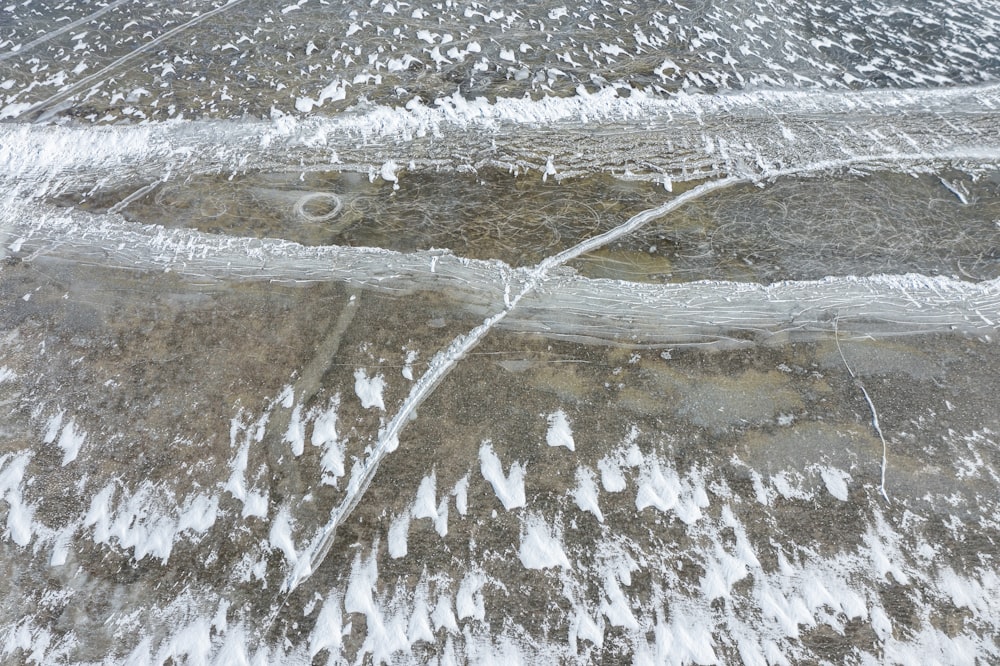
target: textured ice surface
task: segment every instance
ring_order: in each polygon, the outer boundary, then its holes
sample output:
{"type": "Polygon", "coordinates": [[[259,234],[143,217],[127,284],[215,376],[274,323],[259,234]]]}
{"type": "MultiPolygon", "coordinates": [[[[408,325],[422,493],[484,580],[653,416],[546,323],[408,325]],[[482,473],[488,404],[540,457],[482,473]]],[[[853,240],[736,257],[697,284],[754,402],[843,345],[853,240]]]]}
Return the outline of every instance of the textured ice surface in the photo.
{"type": "Polygon", "coordinates": [[[324,0],[170,3],[18,3],[0,8],[0,564],[0,660],[16,663],[944,663],[1000,660],[995,551],[1000,527],[996,331],[1000,317],[1000,98],[997,6],[987,2],[538,2],[527,6],[383,1],[364,7],[324,0]]]}

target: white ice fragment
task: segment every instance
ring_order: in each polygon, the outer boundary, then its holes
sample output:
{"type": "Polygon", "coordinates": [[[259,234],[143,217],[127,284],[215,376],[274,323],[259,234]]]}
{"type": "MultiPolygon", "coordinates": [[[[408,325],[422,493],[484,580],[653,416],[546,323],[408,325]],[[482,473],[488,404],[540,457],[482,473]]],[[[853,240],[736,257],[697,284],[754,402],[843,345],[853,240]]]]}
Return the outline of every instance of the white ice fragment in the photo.
{"type": "Polygon", "coordinates": [[[573,496],[577,506],[582,511],[587,511],[596,516],[599,522],[604,522],[604,517],[598,503],[598,490],[594,474],[592,470],[584,466],[579,466],[576,471],[576,478],[577,486],[573,492],[573,496]]]}
{"type": "Polygon", "coordinates": [[[205,532],[213,526],[217,518],[219,497],[209,497],[204,494],[198,494],[194,499],[189,501],[178,519],[177,528],[178,533],[187,530],[200,534],[205,532]]]}
{"type": "Polygon", "coordinates": [[[316,103],[318,107],[328,100],[336,102],[346,99],[346,88],[348,84],[342,80],[336,79],[328,84],[321,92],[316,103]]]}
{"type": "Polygon", "coordinates": [[[637,631],[640,625],[632,612],[630,603],[620,585],[618,578],[609,572],[604,576],[604,587],[605,599],[601,605],[601,611],[613,626],[622,627],[632,631],[637,631]]]}
{"type": "Polygon", "coordinates": [[[544,183],[551,174],[553,176],[557,174],[556,169],[554,165],[554,155],[549,155],[547,159],[542,179],[544,183]]]}
{"type": "Polygon", "coordinates": [[[413,374],[413,365],[419,355],[419,352],[412,350],[407,350],[407,352],[402,370],[402,376],[408,380],[413,381],[414,377],[413,374]]]}
{"type": "Polygon", "coordinates": [[[482,594],[482,588],[486,581],[485,577],[481,572],[471,571],[463,578],[456,596],[456,608],[459,619],[471,618],[479,620],[483,620],[485,616],[485,606],[482,594]]]}
{"type": "Polygon", "coordinates": [[[380,375],[369,377],[364,369],[357,369],[354,374],[355,382],[355,392],[361,402],[363,408],[367,409],[374,407],[384,411],[385,407],[383,399],[383,393],[385,386],[384,378],[380,375]]]}
{"type": "Polygon", "coordinates": [[[391,558],[398,559],[406,556],[408,549],[407,541],[410,523],[410,511],[401,512],[391,523],[388,533],[388,551],[391,558]]]}
{"type": "Polygon", "coordinates": [[[94,527],[94,542],[99,543],[107,542],[110,536],[111,502],[115,492],[115,485],[112,481],[93,497],[89,508],[84,518],[84,527],[94,527]]]}
{"type": "Polygon", "coordinates": [[[295,105],[296,110],[302,113],[309,113],[316,104],[314,100],[308,97],[303,96],[296,98],[295,105]]]}
{"type": "Polygon", "coordinates": [[[712,633],[707,625],[695,619],[676,614],[669,625],[658,623],[654,632],[656,636],[656,652],[654,661],[658,663],[689,664],[719,664],[718,658],[714,651],[712,633]]]}
{"type": "Polygon", "coordinates": [[[468,475],[464,475],[456,484],[452,491],[452,495],[454,495],[456,499],[456,507],[460,515],[465,516],[467,513],[468,504],[467,503],[467,495],[469,480],[468,475]]]}
{"type": "Polygon", "coordinates": [[[967,205],[969,201],[968,197],[969,193],[967,188],[959,181],[952,182],[948,181],[943,178],[939,178],[939,180],[945,188],[949,190],[963,205],[967,205]]]}
{"type": "Polygon", "coordinates": [[[598,461],[598,468],[601,474],[601,480],[604,490],[608,492],[620,492],[626,489],[626,480],[621,468],[621,462],[617,457],[605,456],[598,461]]]}
{"type": "Polygon", "coordinates": [[[24,503],[22,483],[25,470],[30,458],[30,453],[23,453],[10,459],[7,454],[0,459],[0,489],[0,495],[8,504],[6,527],[4,536],[9,537],[19,546],[25,546],[30,542],[33,530],[33,520],[34,508],[24,503]]]}
{"type": "Polygon", "coordinates": [[[9,537],[19,546],[26,547],[32,538],[34,507],[27,505],[24,501],[19,488],[17,494],[11,493],[7,494],[8,510],[6,528],[4,535],[9,537]]]}
{"type": "Polygon", "coordinates": [[[480,454],[481,472],[485,480],[489,482],[506,510],[524,506],[526,502],[524,486],[524,475],[525,469],[518,461],[511,464],[509,476],[504,474],[500,460],[493,450],[491,442],[487,440],[481,445],[480,454]]]}
{"type": "Polygon", "coordinates": [[[305,429],[301,414],[301,405],[296,404],[291,414],[287,430],[284,436],[284,441],[290,444],[293,455],[297,457],[301,455],[304,451],[305,429]]]}
{"type": "Polygon", "coordinates": [[[323,471],[323,483],[335,486],[338,478],[344,475],[345,471],[344,462],[344,451],[345,443],[339,440],[337,431],[338,413],[340,398],[339,394],[330,399],[327,410],[319,415],[314,422],[310,440],[312,445],[321,447],[323,451],[321,462],[321,467],[323,471]]]}
{"type": "Polygon", "coordinates": [[[777,494],[775,490],[765,485],[762,477],[756,470],[750,469],[751,479],[755,494],[756,501],[765,506],[769,506],[777,494]]]}
{"type": "Polygon", "coordinates": [[[583,607],[577,607],[573,615],[572,624],[577,639],[587,640],[593,643],[595,647],[599,649],[603,647],[603,636],[604,634],[603,621],[600,626],[583,607]]]}
{"type": "Polygon", "coordinates": [[[575,451],[575,446],[570,425],[567,416],[563,410],[560,409],[548,416],[548,422],[549,426],[546,437],[547,444],[551,447],[556,447],[563,446],[571,451],[575,451]]]}
{"type": "Polygon", "coordinates": [[[279,549],[284,555],[287,561],[290,565],[294,565],[299,558],[292,539],[292,532],[291,517],[287,507],[282,507],[278,512],[273,521],[269,535],[269,545],[271,549],[279,549]]]}
{"type": "Polygon", "coordinates": [[[255,491],[253,491],[246,494],[243,505],[243,509],[241,515],[243,518],[252,517],[257,517],[262,519],[266,518],[268,511],[268,500],[266,496],[255,491]]]}
{"type": "Polygon", "coordinates": [[[55,537],[49,563],[50,566],[61,566],[66,563],[68,556],[70,543],[74,534],[79,527],[79,523],[74,523],[64,527],[55,537]]]}
{"type": "Polygon", "coordinates": [[[449,512],[448,501],[448,497],[446,496],[441,499],[437,509],[437,514],[435,518],[435,529],[442,538],[447,535],[448,527],[448,516],[449,512]]]}
{"type": "Polygon", "coordinates": [[[278,396],[277,400],[280,405],[286,409],[291,409],[294,404],[294,388],[290,385],[286,385],[278,396]]]}
{"type": "Polygon", "coordinates": [[[399,189],[397,173],[400,167],[393,160],[388,160],[380,167],[379,174],[383,180],[394,183],[393,189],[399,189]]]}
{"type": "Polygon", "coordinates": [[[197,616],[192,622],[184,626],[171,635],[169,640],[164,642],[159,648],[155,659],[145,663],[160,663],[209,664],[213,646],[210,620],[206,617],[197,616]]]}
{"type": "Polygon", "coordinates": [[[519,559],[525,568],[534,569],[540,569],[558,567],[570,568],[570,564],[561,544],[560,534],[547,524],[541,516],[532,514],[526,517],[522,525],[521,542],[519,550],[519,559]]]}
{"type": "Polygon", "coordinates": [[[419,641],[435,643],[434,631],[431,625],[430,611],[428,604],[426,583],[422,582],[418,586],[414,594],[413,610],[410,616],[407,628],[407,641],[411,646],[419,641]]]}
{"type": "Polygon", "coordinates": [[[637,468],[643,466],[645,459],[645,457],[635,441],[633,440],[628,445],[625,451],[624,460],[625,464],[631,467],[637,468]]]}
{"type": "Polygon", "coordinates": [[[62,426],[62,420],[65,414],[65,410],[61,410],[50,417],[46,426],[46,431],[43,437],[43,443],[50,444],[54,442],[62,426]]]}
{"type": "Polygon", "coordinates": [[[876,526],[869,527],[863,538],[869,549],[869,556],[876,571],[881,578],[888,580],[887,574],[891,574],[897,583],[904,585],[908,584],[909,578],[902,569],[900,565],[904,561],[901,550],[898,546],[899,536],[889,525],[880,513],[876,513],[876,526]]]}
{"type": "Polygon", "coordinates": [[[63,428],[57,444],[62,449],[64,453],[61,465],[64,466],[76,459],[80,449],[86,438],[87,434],[82,431],[77,431],[74,420],[71,418],[63,428]]]}
{"type": "Polygon", "coordinates": [[[804,478],[797,472],[790,472],[785,470],[781,470],[772,476],[770,480],[774,488],[783,498],[788,499],[811,500],[814,494],[803,486],[804,478]]]}
{"type": "Polygon", "coordinates": [[[880,640],[887,641],[892,635],[892,622],[881,606],[876,605],[870,609],[870,619],[872,628],[880,640]]]}
{"type": "Polygon", "coordinates": [[[829,493],[839,500],[844,501],[848,501],[848,487],[847,483],[851,480],[851,476],[847,473],[839,469],[828,467],[821,467],[820,473],[823,480],[829,493]]]}
{"type": "Polygon", "coordinates": [[[331,594],[324,602],[317,619],[309,640],[309,650],[310,660],[323,650],[328,650],[331,655],[337,655],[341,652],[343,637],[342,610],[341,598],[337,595],[331,594]]]}
{"type": "Polygon", "coordinates": [[[709,600],[713,600],[720,597],[729,598],[733,585],[747,576],[749,572],[744,561],[727,553],[721,546],[716,545],[715,557],[710,560],[705,568],[705,573],[701,581],[701,589],[703,597],[709,600]]]}
{"type": "Polygon", "coordinates": [[[423,478],[417,492],[416,499],[412,509],[412,516],[417,519],[426,518],[437,519],[436,498],[436,473],[432,471],[431,474],[423,478]]]}
{"type": "Polygon", "coordinates": [[[676,472],[672,468],[667,468],[666,472],[663,471],[658,460],[654,459],[652,463],[644,468],[641,473],[636,500],[636,508],[640,511],[651,506],[663,512],[669,511],[676,506],[681,488],[676,472]]]}
{"type": "Polygon", "coordinates": [[[244,501],[247,494],[245,479],[245,474],[248,461],[249,449],[249,442],[245,442],[238,451],[236,456],[231,464],[231,473],[224,488],[224,490],[232,494],[234,498],[244,501]]]}
{"type": "Polygon", "coordinates": [[[435,631],[445,628],[452,633],[458,633],[459,629],[455,615],[453,611],[449,594],[441,594],[431,615],[431,619],[434,624],[435,631]]]}
{"type": "Polygon", "coordinates": [[[228,630],[228,622],[227,617],[230,604],[229,600],[223,599],[220,602],[214,617],[211,622],[211,626],[219,633],[226,633],[228,630]]]}

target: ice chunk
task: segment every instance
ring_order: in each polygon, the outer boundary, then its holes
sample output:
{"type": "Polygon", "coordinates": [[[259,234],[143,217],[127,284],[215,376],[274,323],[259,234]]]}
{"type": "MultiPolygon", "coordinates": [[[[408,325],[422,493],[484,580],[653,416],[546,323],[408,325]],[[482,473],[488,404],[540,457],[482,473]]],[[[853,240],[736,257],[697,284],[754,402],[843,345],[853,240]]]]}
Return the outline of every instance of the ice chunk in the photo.
{"type": "Polygon", "coordinates": [[[398,515],[391,523],[388,533],[388,551],[391,558],[398,559],[406,556],[408,549],[407,541],[410,523],[410,511],[408,510],[398,515]]]}
{"type": "Polygon", "coordinates": [[[303,422],[301,412],[301,405],[295,405],[290,418],[288,427],[284,437],[284,441],[290,444],[293,455],[297,457],[301,455],[304,451],[305,425],[303,422]]]}
{"type": "Polygon", "coordinates": [[[547,444],[551,447],[557,447],[561,446],[573,451],[575,450],[575,445],[568,419],[564,411],[560,409],[548,416],[548,422],[549,426],[546,437],[547,444]]]}
{"type": "Polygon", "coordinates": [[[273,521],[269,535],[269,544],[271,549],[279,549],[285,556],[286,560],[290,565],[294,565],[299,558],[292,539],[292,532],[291,517],[287,507],[282,507],[278,512],[273,521]]]}
{"type": "Polygon", "coordinates": [[[558,567],[570,568],[570,563],[562,546],[560,535],[547,524],[541,516],[535,515],[529,515],[525,520],[522,526],[521,543],[519,551],[519,559],[526,568],[533,569],[540,569],[558,567]]]}
{"type": "Polygon", "coordinates": [[[86,438],[87,434],[82,431],[77,431],[75,421],[71,418],[63,428],[57,444],[62,449],[64,453],[61,465],[64,466],[76,459],[80,449],[86,438]]]}
{"type": "Polygon", "coordinates": [[[187,530],[200,534],[205,532],[213,526],[217,518],[219,497],[209,497],[204,494],[198,494],[194,499],[189,501],[178,519],[177,528],[178,533],[187,530]]]}
{"type": "Polygon", "coordinates": [[[851,476],[842,470],[830,467],[821,467],[820,473],[828,491],[831,495],[842,501],[848,501],[848,487],[847,482],[851,480],[851,476]]]}
{"type": "Polygon", "coordinates": [[[489,482],[506,510],[525,506],[526,501],[524,486],[524,474],[525,470],[519,462],[512,463],[509,475],[504,474],[499,458],[494,452],[491,444],[488,440],[483,442],[480,451],[481,472],[485,480],[489,482]]]}
{"type": "Polygon", "coordinates": [[[677,504],[681,488],[679,480],[675,471],[669,468],[664,472],[661,467],[659,461],[654,459],[651,464],[644,468],[641,474],[639,488],[636,499],[636,508],[640,511],[651,506],[663,512],[671,511],[677,504]]]}
{"type": "Polygon", "coordinates": [[[480,572],[474,571],[467,574],[461,582],[456,598],[456,608],[459,619],[470,618],[483,620],[485,616],[485,608],[482,589],[486,581],[485,576],[480,572]]]}
{"type": "Polygon", "coordinates": [[[469,480],[467,475],[462,477],[456,484],[452,491],[452,495],[454,495],[456,499],[456,507],[460,515],[464,516],[466,515],[468,506],[467,501],[467,495],[469,480]]]}
{"type": "Polygon", "coordinates": [[[459,629],[455,615],[453,611],[450,596],[442,593],[439,597],[431,616],[434,626],[435,632],[443,628],[453,633],[458,633],[459,629]]]}
{"type": "Polygon", "coordinates": [[[621,462],[617,457],[608,455],[602,458],[598,462],[598,468],[601,474],[602,485],[605,491],[610,492],[620,492],[626,489],[626,481],[621,468],[621,462]]]}
{"type": "Polygon", "coordinates": [[[422,480],[417,492],[416,500],[413,506],[412,513],[413,517],[418,519],[423,518],[437,519],[436,499],[436,473],[433,472],[422,480]]]}
{"type": "Polygon", "coordinates": [[[581,466],[576,469],[576,477],[577,487],[573,492],[573,496],[577,506],[582,511],[587,511],[592,513],[600,522],[604,522],[604,517],[598,503],[598,489],[593,471],[586,467],[581,466]]]}
{"type": "Polygon", "coordinates": [[[385,386],[384,378],[380,375],[369,377],[364,369],[357,369],[354,374],[355,382],[355,392],[361,402],[363,408],[367,409],[374,407],[384,411],[385,407],[383,397],[383,393],[385,386]]]}
{"type": "Polygon", "coordinates": [[[310,657],[314,657],[321,651],[326,649],[333,655],[339,654],[342,646],[343,635],[342,612],[342,606],[340,597],[336,595],[330,595],[325,601],[317,619],[309,640],[309,651],[310,657]]]}
{"type": "Polygon", "coordinates": [[[419,641],[424,641],[433,644],[435,640],[434,633],[432,628],[427,596],[427,586],[423,581],[417,588],[414,595],[413,609],[409,619],[407,631],[407,639],[410,646],[419,641]]]}

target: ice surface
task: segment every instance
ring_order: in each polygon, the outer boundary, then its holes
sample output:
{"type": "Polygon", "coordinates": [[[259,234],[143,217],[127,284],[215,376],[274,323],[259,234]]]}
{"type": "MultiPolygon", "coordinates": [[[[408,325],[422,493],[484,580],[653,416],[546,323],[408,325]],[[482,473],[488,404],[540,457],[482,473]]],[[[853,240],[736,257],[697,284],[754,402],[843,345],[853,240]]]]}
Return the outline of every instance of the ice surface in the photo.
{"type": "Polygon", "coordinates": [[[1000,137],[996,4],[980,2],[548,2],[522,6],[381,2],[364,8],[313,0],[267,6],[242,0],[206,5],[13,3],[0,9],[0,556],[0,659],[14,663],[985,663],[1000,660],[995,551],[1000,526],[996,338],[1000,312],[1000,137]]]}

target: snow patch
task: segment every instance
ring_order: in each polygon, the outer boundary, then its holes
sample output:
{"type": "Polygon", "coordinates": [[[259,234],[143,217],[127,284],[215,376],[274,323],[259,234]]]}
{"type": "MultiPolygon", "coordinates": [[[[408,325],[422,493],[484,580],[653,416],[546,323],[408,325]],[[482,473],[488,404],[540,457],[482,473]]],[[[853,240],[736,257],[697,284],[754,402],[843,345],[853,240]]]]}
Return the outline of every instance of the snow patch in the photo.
{"type": "Polygon", "coordinates": [[[541,516],[532,514],[526,517],[522,525],[521,542],[519,550],[519,559],[525,568],[532,569],[541,569],[559,567],[570,568],[570,563],[563,549],[560,534],[545,522],[541,516]]]}
{"type": "Polygon", "coordinates": [[[568,419],[564,411],[560,409],[548,416],[548,422],[549,426],[546,437],[546,443],[551,447],[557,447],[561,446],[573,451],[575,450],[575,445],[568,419]]]}
{"type": "MultiPolygon", "coordinates": [[[[65,466],[76,459],[80,449],[84,442],[87,436],[86,432],[78,431],[74,419],[71,418],[63,427],[57,443],[58,447],[63,450],[62,466],[65,466]]],[[[49,422],[49,431],[46,435],[46,442],[52,441],[49,436],[53,427],[53,421],[49,422]]],[[[57,415],[56,428],[62,416],[62,411],[57,415]]]]}
{"type": "Polygon", "coordinates": [[[575,477],[577,485],[573,492],[573,497],[578,508],[582,511],[586,511],[591,513],[597,518],[599,522],[604,522],[604,517],[598,502],[598,491],[595,476],[592,470],[583,466],[577,468],[575,477]]]}
{"type": "Polygon", "coordinates": [[[524,486],[524,478],[525,468],[518,462],[512,463],[509,475],[505,475],[500,460],[493,450],[490,440],[485,440],[480,449],[481,474],[491,484],[496,495],[506,510],[525,506],[526,502],[524,486]]]}
{"type": "Polygon", "coordinates": [[[848,482],[851,481],[851,476],[847,472],[831,467],[824,467],[820,468],[820,476],[824,482],[829,493],[840,501],[848,501],[848,482]]]}
{"type": "Polygon", "coordinates": [[[408,551],[408,547],[407,543],[411,517],[411,513],[409,509],[399,514],[391,523],[388,533],[388,551],[391,558],[398,559],[406,556],[408,551]]]}
{"type": "Polygon", "coordinates": [[[354,374],[355,382],[355,393],[360,400],[363,408],[368,409],[374,407],[385,412],[385,407],[383,397],[383,393],[385,386],[384,378],[380,375],[369,377],[364,369],[357,369],[354,374]]]}

